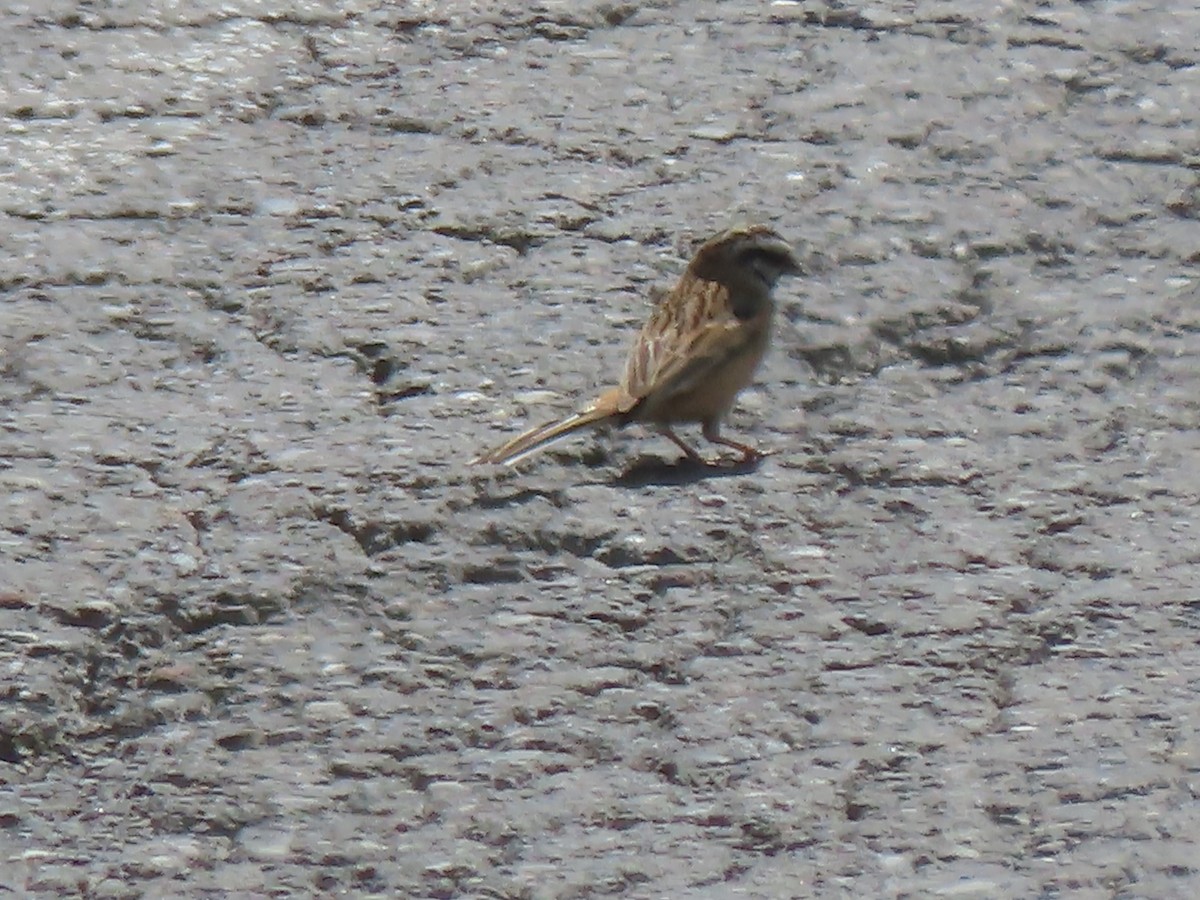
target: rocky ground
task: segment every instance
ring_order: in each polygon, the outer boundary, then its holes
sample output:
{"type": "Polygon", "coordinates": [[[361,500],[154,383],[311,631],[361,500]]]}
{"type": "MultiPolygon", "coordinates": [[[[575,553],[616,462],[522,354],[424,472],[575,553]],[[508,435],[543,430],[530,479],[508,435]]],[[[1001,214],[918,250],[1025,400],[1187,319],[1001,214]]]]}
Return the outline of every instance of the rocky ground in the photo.
{"type": "Polygon", "coordinates": [[[1192,2],[826,4],[819,2],[197,3],[29,2],[0,11],[0,228],[0,884],[17,896],[800,897],[1193,897],[1200,893],[1200,544],[1200,15],[1192,2]],[[465,467],[468,457],[612,380],[656,288],[670,284],[698,240],[746,219],[769,222],[798,244],[813,273],[782,285],[776,350],[727,431],[778,451],[758,467],[688,468],[668,441],[640,432],[581,437],[509,471],[465,467]]]}

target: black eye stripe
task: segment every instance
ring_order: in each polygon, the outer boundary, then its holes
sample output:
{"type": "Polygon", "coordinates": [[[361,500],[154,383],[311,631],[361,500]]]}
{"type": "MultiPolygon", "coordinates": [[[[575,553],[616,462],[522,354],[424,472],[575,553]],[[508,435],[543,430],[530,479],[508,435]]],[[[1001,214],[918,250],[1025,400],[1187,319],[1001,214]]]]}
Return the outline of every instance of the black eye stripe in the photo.
{"type": "Polygon", "coordinates": [[[739,255],[743,261],[750,262],[756,258],[760,258],[784,267],[790,265],[791,259],[790,255],[785,251],[759,246],[745,248],[739,255]]]}

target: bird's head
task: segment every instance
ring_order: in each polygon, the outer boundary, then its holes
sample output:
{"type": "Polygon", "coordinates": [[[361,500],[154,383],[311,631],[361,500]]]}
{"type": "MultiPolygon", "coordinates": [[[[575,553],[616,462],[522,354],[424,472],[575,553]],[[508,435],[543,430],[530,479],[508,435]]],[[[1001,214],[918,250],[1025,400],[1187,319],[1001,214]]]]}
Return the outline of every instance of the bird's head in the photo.
{"type": "Polygon", "coordinates": [[[803,267],[791,245],[767,225],[751,225],[729,229],[702,244],[688,268],[693,274],[705,280],[721,282],[731,287],[754,287],[769,292],[783,275],[797,275],[803,273],[803,267]]]}

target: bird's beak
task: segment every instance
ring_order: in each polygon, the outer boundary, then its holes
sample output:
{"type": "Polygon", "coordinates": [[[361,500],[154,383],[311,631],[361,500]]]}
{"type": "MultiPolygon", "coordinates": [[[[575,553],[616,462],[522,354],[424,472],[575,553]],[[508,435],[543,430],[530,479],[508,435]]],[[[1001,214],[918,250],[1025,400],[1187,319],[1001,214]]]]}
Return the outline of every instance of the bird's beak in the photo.
{"type": "Polygon", "coordinates": [[[796,251],[789,242],[777,235],[772,235],[772,239],[767,244],[774,262],[781,275],[802,275],[807,274],[807,270],[796,251]]]}
{"type": "Polygon", "coordinates": [[[800,276],[807,274],[807,270],[797,253],[791,245],[784,241],[780,240],[777,247],[779,260],[782,264],[780,268],[781,274],[800,276]]]}
{"type": "Polygon", "coordinates": [[[799,276],[808,274],[807,270],[794,249],[789,247],[787,258],[790,266],[786,270],[787,274],[799,276]]]}

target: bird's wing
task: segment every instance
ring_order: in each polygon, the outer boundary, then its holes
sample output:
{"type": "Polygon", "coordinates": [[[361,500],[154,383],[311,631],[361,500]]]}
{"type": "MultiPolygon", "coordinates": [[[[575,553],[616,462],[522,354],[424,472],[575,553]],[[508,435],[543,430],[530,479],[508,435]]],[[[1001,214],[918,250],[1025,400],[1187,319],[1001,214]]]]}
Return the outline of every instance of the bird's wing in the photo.
{"type": "Polygon", "coordinates": [[[706,323],[680,334],[667,333],[658,336],[643,334],[631,353],[621,392],[628,403],[627,410],[652,394],[656,406],[669,402],[671,398],[685,393],[744,349],[753,338],[745,324],[732,317],[706,323]]]}

